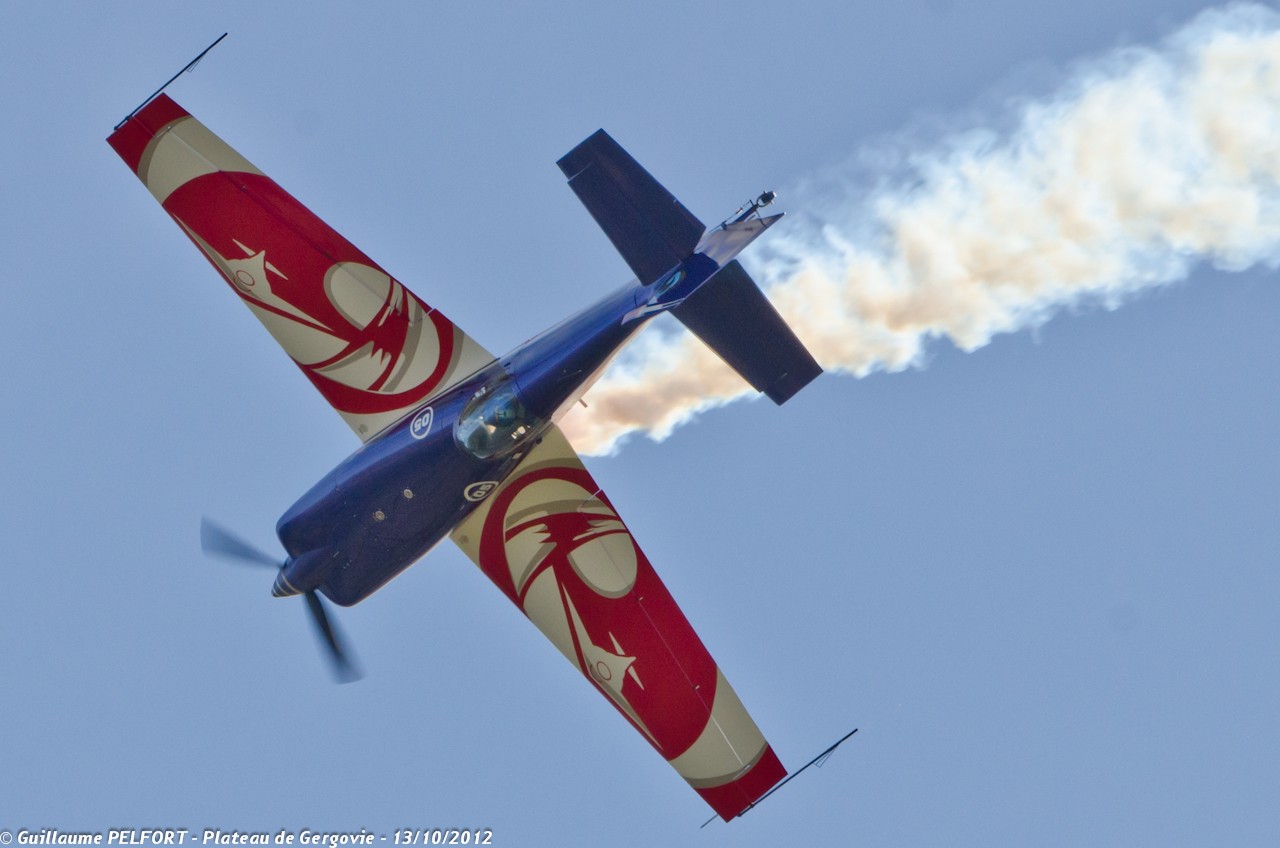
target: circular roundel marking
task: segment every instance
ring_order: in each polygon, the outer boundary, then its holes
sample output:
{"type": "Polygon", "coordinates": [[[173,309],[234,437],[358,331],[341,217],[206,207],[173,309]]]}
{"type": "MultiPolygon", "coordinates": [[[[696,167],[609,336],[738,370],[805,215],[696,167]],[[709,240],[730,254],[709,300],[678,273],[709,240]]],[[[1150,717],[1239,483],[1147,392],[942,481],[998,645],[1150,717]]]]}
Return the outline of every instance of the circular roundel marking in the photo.
{"type": "Polygon", "coordinates": [[[410,432],[414,439],[421,439],[426,437],[430,432],[433,422],[433,407],[426,407],[415,415],[410,424],[410,432]]]}
{"type": "Polygon", "coordinates": [[[499,485],[497,481],[480,481],[467,486],[464,492],[464,497],[471,502],[478,502],[483,500],[489,496],[499,485]]]}
{"type": "Polygon", "coordinates": [[[603,661],[597,661],[595,668],[596,673],[599,678],[604,681],[609,681],[612,677],[612,672],[608,665],[603,661]]]}
{"type": "Polygon", "coordinates": [[[235,274],[236,280],[239,285],[247,289],[256,286],[256,279],[248,272],[244,270],[238,270],[235,274]]]}
{"type": "Polygon", "coordinates": [[[682,281],[685,277],[685,273],[683,269],[679,269],[665,280],[660,283],[657,289],[657,294],[662,294],[669,290],[682,281]]]}

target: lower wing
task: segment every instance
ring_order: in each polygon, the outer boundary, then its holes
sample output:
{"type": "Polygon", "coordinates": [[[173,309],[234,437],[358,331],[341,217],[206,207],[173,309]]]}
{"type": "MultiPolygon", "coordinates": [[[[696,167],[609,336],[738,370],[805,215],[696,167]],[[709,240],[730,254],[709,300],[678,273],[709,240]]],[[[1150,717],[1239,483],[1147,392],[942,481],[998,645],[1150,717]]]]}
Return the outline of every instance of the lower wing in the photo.
{"type": "Polygon", "coordinates": [[[787,774],[779,760],[616,512],[558,429],[553,427],[523,462],[451,535],[454,541],[710,805],[725,821],[742,812],[787,774]]]}

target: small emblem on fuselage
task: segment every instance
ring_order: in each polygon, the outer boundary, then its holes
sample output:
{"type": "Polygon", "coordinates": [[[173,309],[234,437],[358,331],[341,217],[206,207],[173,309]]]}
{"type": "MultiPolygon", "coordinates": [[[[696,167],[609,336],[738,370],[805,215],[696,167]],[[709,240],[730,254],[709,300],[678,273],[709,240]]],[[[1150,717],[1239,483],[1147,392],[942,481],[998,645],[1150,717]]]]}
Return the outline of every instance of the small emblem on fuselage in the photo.
{"type": "Polygon", "coordinates": [[[481,481],[469,485],[464,491],[464,497],[469,501],[474,502],[478,502],[483,500],[491,494],[499,485],[497,481],[481,481]]]}
{"type": "Polygon", "coordinates": [[[433,421],[433,411],[432,407],[426,407],[418,412],[412,420],[409,428],[412,436],[416,439],[421,439],[428,435],[431,429],[433,421]]]}

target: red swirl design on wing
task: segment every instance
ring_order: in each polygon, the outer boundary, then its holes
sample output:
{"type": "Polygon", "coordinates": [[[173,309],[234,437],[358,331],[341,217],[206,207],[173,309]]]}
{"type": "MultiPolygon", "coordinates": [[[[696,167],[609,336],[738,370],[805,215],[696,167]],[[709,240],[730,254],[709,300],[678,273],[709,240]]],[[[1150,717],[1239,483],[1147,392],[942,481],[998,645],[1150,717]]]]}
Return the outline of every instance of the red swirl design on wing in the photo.
{"type": "Polygon", "coordinates": [[[458,342],[455,326],[383,271],[378,265],[269,178],[258,174],[217,172],[195,178],[176,188],[163,205],[220,270],[233,290],[249,305],[295,324],[297,334],[327,334],[333,341],[317,361],[304,361],[286,344],[287,351],[331,404],[340,411],[364,414],[400,409],[426,397],[445,378],[458,342]],[[381,296],[383,302],[362,322],[355,322],[339,306],[325,280],[338,267],[357,267],[374,272],[387,291],[367,290],[363,297],[381,296]],[[267,279],[259,281],[228,274],[227,262],[244,262],[257,258],[267,279]],[[357,384],[332,377],[332,368],[345,363],[360,371],[361,380],[357,384]],[[430,332],[434,344],[411,346],[413,333],[430,332]],[[410,371],[409,385],[390,384],[394,374],[410,371]],[[406,362],[413,356],[435,356],[433,361],[406,362]],[[414,322],[426,322],[430,327],[417,327],[414,322]],[[268,288],[270,299],[259,294],[268,288]]]}
{"type": "Polygon", "coordinates": [[[548,574],[553,575],[566,625],[571,635],[579,669],[668,760],[679,755],[696,741],[706,726],[715,695],[717,670],[712,658],[602,492],[584,469],[555,466],[532,470],[497,493],[481,534],[479,561],[484,572],[528,615],[527,591],[548,574]],[[619,596],[604,595],[584,579],[572,558],[592,555],[589,546],[622,533],[635,557],[634,583],[619,596]],[[587,511],[567,510],[525,518],[509,514],[521,491],[546,479],[567,482],[581,490],[587,511]],[[509,561],[509,543],[522,533],[539,532],[543,546],[541,561],[530,564],[509,561]],[[521,586],[517,586],[513,571],[523,574],[521,586]]]}

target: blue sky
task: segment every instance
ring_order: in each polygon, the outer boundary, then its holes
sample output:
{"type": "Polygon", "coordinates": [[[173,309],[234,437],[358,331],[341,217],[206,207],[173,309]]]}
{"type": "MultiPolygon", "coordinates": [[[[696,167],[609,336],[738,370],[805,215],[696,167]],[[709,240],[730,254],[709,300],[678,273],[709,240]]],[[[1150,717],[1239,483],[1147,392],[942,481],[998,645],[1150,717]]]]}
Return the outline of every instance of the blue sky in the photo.
{"type": "Polygon", "coordinates": [[[169,91],[183,105],[488,349],[507,349],[625,280],[628,271],[565,186],[554,160],[603,125],[704,220],[715,221],[767,186],[793,214],[803,186],[870,148],[926,149],[956,128],[1008,126],[1007,103],[1052,93],[1078,63],[1127,45],[1154,43],[1205,7],[1195,2],[1086,1],[1049,6],[981,0],[886,4],[504,4],[283,5],[50,3],[11,11],[0,41],[6,111],[4,203],[8,447],[2,450],[7,585],[0,611],[0,830],[147,826],[255,830],[490,826],[499,845],[775,844],[823,840],[920,845],[1245,845],[1275,842],[1280,753],[1277,542],[1277,288],[1267,267],[1228,273],[1197,265],[1189,279],[1127,298],[1117,311],[1085,306],[967,354],[936,341],[923,368],[863,378],[825,376],[785,406],[744,402],[703,416],[661,444],[635,438],[617,456],[588,463],[785,763],[795,768],[855,725],[862,730],[820,771],[806,774],[742,821],[696,830],[710,811],[457,550],[441,548],[340,620],[369,676],[356,686],[332,686],[298,601],[269,597],[271,577],[201,557],[198,520],[205,513],[269,549],[277,516],[355,445],[352,437],[102,140],[137,102],[225,29],[231,37],[169,91]]]}

